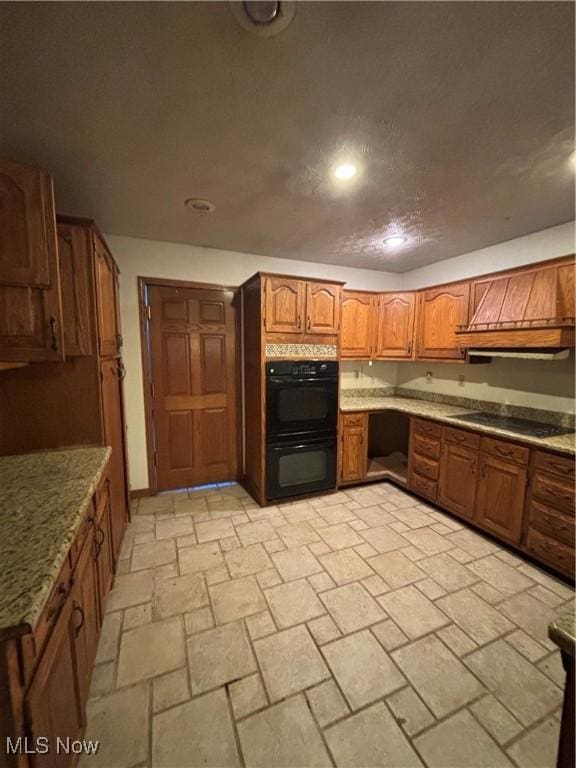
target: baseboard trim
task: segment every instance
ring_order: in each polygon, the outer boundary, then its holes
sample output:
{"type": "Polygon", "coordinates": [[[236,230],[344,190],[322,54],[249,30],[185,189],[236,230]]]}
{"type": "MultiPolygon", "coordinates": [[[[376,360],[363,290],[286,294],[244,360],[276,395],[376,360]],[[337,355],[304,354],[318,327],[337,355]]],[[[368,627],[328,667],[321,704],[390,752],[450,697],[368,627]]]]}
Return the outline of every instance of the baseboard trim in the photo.
{"type": "Polygon", "coordinates": [[[130,490],[130,499],[136,499],[150,496],[150,488],[144,488],[142,489],[130,490]]]}

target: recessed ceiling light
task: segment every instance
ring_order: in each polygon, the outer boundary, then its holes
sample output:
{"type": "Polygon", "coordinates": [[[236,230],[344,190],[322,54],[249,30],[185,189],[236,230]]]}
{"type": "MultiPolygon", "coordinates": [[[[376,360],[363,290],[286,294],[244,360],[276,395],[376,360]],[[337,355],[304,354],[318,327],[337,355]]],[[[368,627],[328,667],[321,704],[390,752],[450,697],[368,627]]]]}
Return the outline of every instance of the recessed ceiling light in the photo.
{"type": "Polygon", "coordinates": [[[400,235],[394,235],[384,239],[384,244],[386,247],[393,248],[399,247],[403,245],[407,242],[407,237],[400,235]]]}
{"type": "Polygon", "coordinates": [[[348,180],[354,177],[357,172],[357,168],[354,164],[350,163],[343,163],[335,167],[334,171],[334,175],[337,179],[344,180],[348,180]]]}
{"type": "Polygon", "coordinates": [[[194,198],[190,198],[185,201],[185,206],[189,209],[196,213],[206,214],[214,212],[216,206],[210,201],[204,199],[194,198]]]}

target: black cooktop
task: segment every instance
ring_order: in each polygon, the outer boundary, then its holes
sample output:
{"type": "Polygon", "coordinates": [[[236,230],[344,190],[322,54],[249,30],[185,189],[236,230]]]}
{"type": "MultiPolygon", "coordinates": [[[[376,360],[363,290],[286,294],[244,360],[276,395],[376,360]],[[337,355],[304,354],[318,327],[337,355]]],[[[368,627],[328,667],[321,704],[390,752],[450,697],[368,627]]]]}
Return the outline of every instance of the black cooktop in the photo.
{"type": "Polygon", "coordinates": [[[475,424],[488,426],[508,431],[522,435],[537,437],[551,437],[573,433],[574,429],[557,426],[518,418],[510,417],[488,412],[473,412],[473,413],[457,416],[458,420],[469,422],[475,424]]]}

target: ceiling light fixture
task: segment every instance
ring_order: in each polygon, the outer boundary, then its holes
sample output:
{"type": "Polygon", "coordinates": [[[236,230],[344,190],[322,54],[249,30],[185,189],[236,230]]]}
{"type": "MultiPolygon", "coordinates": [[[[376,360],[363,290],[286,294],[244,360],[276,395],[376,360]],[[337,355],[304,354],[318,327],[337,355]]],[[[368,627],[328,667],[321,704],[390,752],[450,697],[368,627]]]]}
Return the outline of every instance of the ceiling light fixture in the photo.
{"type": "Polygon", "coordinates": [[[185,201],[185,206],[189,209],[196,213],[205,214],[211,213],[215,211],[216,206],[210,201],[205,199],[194,198],[190,198],[185,201]]]}
{"type": "Polygon", "coordinates": [[[388,237],[384,239],[384,246],[391,248],[395,248],[399,247],[403,245],[407,242],[407,237],[400,235],[394,235],[388,237]]]}
{"type": "Polygon", "coordinates": [[[337,179],[342,180],[348,180],[354,177],[357,172],[357,168],[354,164],[350,163],[343,163],[335,167],[334,171],[334,175],[337,179]]]}

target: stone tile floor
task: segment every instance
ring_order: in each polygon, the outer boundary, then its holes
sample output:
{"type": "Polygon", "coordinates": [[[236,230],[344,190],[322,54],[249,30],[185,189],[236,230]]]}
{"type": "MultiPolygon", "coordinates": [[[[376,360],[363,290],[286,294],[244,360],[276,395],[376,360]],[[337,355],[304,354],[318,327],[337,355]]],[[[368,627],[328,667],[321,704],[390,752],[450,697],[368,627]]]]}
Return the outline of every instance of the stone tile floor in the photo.
{"type": "Polygon", "coordinates": [[[296,503],[260,508],[238,485],[224,485],[136,501],[102,633],[88,711],[87,737],[101,740],[99,753],[83,758],[82,766],[168,768],[200,766],[388,766],[553,768],[564,682],[559,653],[547,637],[547,623],[574,608],[572,589],[448,516],[385,482],[296,503]]]}

